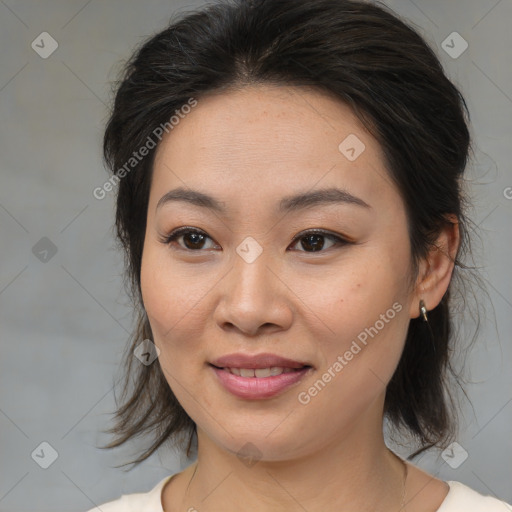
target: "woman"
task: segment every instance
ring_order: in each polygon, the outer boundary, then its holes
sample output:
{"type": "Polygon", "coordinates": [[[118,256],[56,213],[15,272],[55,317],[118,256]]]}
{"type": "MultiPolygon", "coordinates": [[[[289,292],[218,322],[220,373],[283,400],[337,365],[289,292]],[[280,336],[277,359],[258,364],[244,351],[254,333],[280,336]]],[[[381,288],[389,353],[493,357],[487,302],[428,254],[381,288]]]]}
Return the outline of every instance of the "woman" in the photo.
{"type": "Polygon", "coordinates": [[[419,452],[433,446],[453,446],[455,420],[446,384],[452,341],[450,291],[468,244],[462,178],[470,147],[464,100],[422,38],[387,9],[363,2],[342,0],[242,0],[214,5],[182,18],[144,44],[127,66],[105,134],[104,152],[118,189],[116,219],[117,234],[125,251],[139,322],[129,354],[124,402],[117,412],[116,439],[109,447],[117,446],[142,433],[157,431],[154,443],[136,462],[141,462],[167,441],[190,451],[193,438],[197,440],[197,462],[163,480],[148,493],[131,494],[101,506],[101,511],[283,511],[506,511],[511,507],[494,497],[484,496],[458,482],[444,482],[397,456],[385,445],[383,419],[408,436],[419,452]]]}

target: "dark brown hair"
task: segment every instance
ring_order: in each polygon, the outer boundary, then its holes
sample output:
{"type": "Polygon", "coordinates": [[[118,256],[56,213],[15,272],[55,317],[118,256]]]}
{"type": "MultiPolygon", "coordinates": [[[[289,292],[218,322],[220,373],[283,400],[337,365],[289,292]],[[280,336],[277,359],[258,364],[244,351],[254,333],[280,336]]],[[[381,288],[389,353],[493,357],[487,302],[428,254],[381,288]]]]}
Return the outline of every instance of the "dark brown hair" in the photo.
{"type": "MultiPolygon", "coordinates": [[[[428,313],[429,322],[411,318],[403,355],[386,391],[385,417],[397,432],[408,432],[423,450],[451,440],[457,423],[448,382],[450,375],[459,382],[449,363],[454,341],[452,307],[453,280],[460,278],[460,269],[471,269],[460,262],[469,249],[462,178],[471,146],[466,116],[468,110],[460,91],[446,76],[437,56],[419,34],[384,5],[348,0],[236,0],[219,2],[194,12],[182,13],[170,26],[142,44],[127,63],[117,87],[113,109],[104,134],[104,158],[112,174],[121,169],[154,132],[155,127],[164,125],[173,113],[194,97],[200,103],[202,95],[257,84],[272,84],[315,88],[348,105],[378,141],[384,153],[386,166],[406,205],[414,283],[419,261],[427,255],[452,213],[458,218],[461,238],[451,284],[439,305],[428,313]]],[[[116,220],[117,238],[126,255],[127,283],[139,318],[126,354],[123,403],[117,407],[115,427],[107,431],[118,436],[105,448],[112,448],[143,434],[154,433],[154,442],[134,463],[141,463],[164,443],[188,437],[188,456],[196,426],[172,393],[158,361],[146,367],[133,357],[133,349],[144,339],[154,339],[141,300],[140,269],[155,148],[118,181],[116,220]]]]}

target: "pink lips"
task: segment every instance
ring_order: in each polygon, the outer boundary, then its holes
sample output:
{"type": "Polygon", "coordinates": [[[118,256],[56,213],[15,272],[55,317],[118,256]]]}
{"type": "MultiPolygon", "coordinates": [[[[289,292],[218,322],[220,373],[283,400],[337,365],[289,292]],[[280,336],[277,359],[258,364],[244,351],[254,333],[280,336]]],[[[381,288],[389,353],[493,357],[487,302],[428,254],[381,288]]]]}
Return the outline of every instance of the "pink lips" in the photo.
{"type": "Polygon", "coordinates": [[[284,373],[280,375],[260,378],[256,377],[244,377],[235,375],[226,370],[212,366],[213,370],[216,374],[224,388],[236,396],[247,399],[263,399],[272,397],[278,394],[287,388],[300,381],[312,367],[307,367],[288,373],[284,373]]]}
{"type": "Polygon", "coordinates": [[[312,369],[311,365],[272,354],[264,353],[255,355],[237,354],[232,354],[221,357],[213,361],[210,365],[223,387],[234,395],[246,399],[263,399],[275,396],[301,380],[312,369]],[[227,368],[236,368],[257,369],[273,367],[294,368],[294,372],[283,373],[279,375],[264,377],[244,377],[232,374],[227,368]]]}

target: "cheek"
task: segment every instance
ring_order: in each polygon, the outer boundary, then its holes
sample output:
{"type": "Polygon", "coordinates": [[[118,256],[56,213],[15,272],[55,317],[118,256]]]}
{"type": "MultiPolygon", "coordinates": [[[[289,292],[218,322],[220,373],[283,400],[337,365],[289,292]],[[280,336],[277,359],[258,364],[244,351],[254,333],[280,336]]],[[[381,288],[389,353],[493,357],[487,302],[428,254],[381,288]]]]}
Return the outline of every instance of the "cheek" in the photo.
{"type": "Polygon", "coordinates": [[[165,327],[166,311],[170,311],[170,306],[167,302],[171,295],[167,293],[165,282],[157,270],[157,264],[156,253],[146,241],[143,253],[141,265],[141,293],[144,307],[150,321],[154,334],[162,329],[159,327],[165,327]]]}
{"type": "MultiPolygon", "coordinates": [[[[305,307],[303,312],[313,318],[330,342],[341,341],[351,339],[374,324],[397,301],[404,307],[405,289],[401,282],[401,273],[395,268],[402,265],[395,260],[385,264],[385,256],[378,250],[361,252],[344,260],[342,265],[330,272],[316,275],[311,273],[306,277],[294,278],[293,290],[305,307]]],[[[395,310],[391,310],[388,316],[395,316],[395,310]]]]}
{"type": "Polygon", "coordinates": [[[407,248],[387,250],[382,246],[375,250],[365,249],[365,255],[346,261],[344,267],[327,279],[329,287],[321,287],[322,293],[316,288],[309,288],[316,291],[310,303],[322,321],[317,320],[319,337],[315,336],[322,364],[319,376],[330,369],[330,374],[325,377],[337,383],[331,386],[346,398],[353,393],[369,392],[370,394],[382,391],[390,379],[400,358],[409,323],[409,302],[404,269],[408,269],[407,248]]]}
{"type": "Polygon", "coordinates": [[[159,249],[150,243],[145,243],[141,266],[141,291],[144,307],[150,322],[156,345],[161,349],[171,340],[173,327],[178,321],[183,304],[180,300],[180,292],[183,288],[180,284],[178,274],[174,275],[175,280],[170,280],[168,265],[164,260],[159,249]]]}
{"type": "Polygon", "coordinates": [[[175,263],[169,255],[166,247],[149,242],[145,247],[141,265],[141,291],[144,307],[149,320],[154,338],[155,345],[161,350],[163,362],[170,365],[198,350],[204,336],[200,335],[204,327],[205,316],[204,307],[204,297],[209,284],[203,280],[197,280],[191,272],[175,263]]]}
{"type": "MultiPolygon", "coordinates": [[[[327,346],[324,342],[325,363],[317,372],[314,380],[308,383],[308,387],[301,387],[297,393],[298,402],[304,405],[306,414],[311,418],[325,417],[326,425],[349,425],[353,419],[371,408],[377,399],[382,398],[387,385],[393,374],[399,361],[408,325],[407,313],[405,307],[400,310],[400,304],[394,303],[382,311],[389,323],[379,318],[380,312],[371,324],[362,324],[355,318],[343,334],[327,346]]],[[[373,412],[380,414],[380,409],[373,412]]]]}
{"type": "Polygon", "coordinates": [[[190,357],[191,351],[195,351],[196,341],[200,337],[195,337],[186,326],[190,327],[190,320],[191,314],[186,314],[188,309],[185,284],[180,281],[179,272],[171,273],[165,260],[165,255],[162,257],[160,248],[147,245],[144,250],[141,267],[141,291],[144,307],[150,323],[154,343],[159,350],[159,363],[167,383],[181,405],[188,411],[192,405],[187,394],[183,392],[184,387],[190,389],[192,383],[189,379],[190,357]]]}

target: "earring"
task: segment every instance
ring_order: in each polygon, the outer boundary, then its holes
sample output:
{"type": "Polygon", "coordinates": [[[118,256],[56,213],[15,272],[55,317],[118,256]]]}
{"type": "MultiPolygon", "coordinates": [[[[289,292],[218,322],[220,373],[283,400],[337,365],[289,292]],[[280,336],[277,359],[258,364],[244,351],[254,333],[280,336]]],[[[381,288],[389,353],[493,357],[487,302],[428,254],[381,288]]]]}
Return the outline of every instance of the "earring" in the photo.
{"type": "Polygon", "coordinates": [[[425,322],[428,322],[427,314],[427,310],[425,304],[423,300],[420,300],[419,305],[420,313],[422,317],[425,322]]]}

